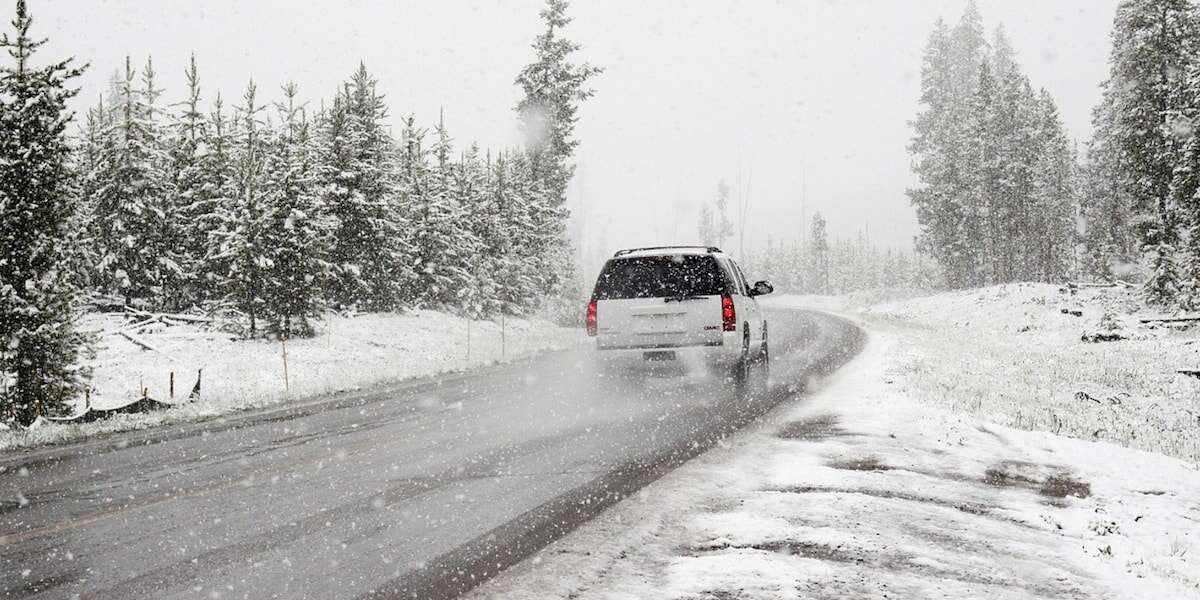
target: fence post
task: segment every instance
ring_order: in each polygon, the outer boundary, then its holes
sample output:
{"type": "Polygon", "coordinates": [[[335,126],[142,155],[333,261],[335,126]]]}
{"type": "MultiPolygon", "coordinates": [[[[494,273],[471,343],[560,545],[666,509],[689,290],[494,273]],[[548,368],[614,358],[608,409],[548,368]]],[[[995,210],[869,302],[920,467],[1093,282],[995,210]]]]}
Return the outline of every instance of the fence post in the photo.
{"type": "Polygon", "coordinates": [[[506,356],[506,315],[502,310],[501,315],[501,360],[503,361],[506,356]]]}
{"type": "Polygon", "coordinates": [[[175,378],[175,374],[172,370],[169,375],[169,400],[174,401],[175,378]]]}
{"type": "Polygon", "coordinates": [[[282,353],[283,361],[283,369],[285,388],[285,394],[290,393],[290,385],[288,371],[288,364],[286,344],[287,337],[285,333],[281,338],[282,353]]]}

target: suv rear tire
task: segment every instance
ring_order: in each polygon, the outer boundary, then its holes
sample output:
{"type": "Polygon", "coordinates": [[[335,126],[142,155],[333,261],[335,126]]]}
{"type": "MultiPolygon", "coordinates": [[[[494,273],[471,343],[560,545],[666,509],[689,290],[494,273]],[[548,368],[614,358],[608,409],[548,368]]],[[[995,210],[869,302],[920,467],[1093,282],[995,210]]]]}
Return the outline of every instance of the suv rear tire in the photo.
{"type": "Polygon", "coordinates": [[[769,385],[770,365],[770,354],[768,336],[768,325],[764,321],[762,331],[762,343],[759,358],[762,365],[762,373],[761,371],[762,384],[765,386],[769,385]]]}
{"type": "Polygon", "coordinates": [[[742,392],[750,382],[753,358],[750,351],[750,339],[748,327],[743,326],[744,331],[741,355],[733,365],[731,374],[734,385],[742,392]]]}

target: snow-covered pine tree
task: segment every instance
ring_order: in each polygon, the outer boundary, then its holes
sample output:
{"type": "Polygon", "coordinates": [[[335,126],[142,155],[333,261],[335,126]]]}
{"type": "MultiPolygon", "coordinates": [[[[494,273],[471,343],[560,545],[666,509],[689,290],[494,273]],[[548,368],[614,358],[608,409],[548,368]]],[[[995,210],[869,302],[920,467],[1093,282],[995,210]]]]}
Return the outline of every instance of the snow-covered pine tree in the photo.
{"type": "Polygon", "coordinates": [[[175,181],[171,173],[171,159],[169,151],[169,133],[164,124],[164,110],[157,104],[164,90],[157,87],[152,58],[148,58],[141,75],[142,95],[145,104],[144,123],[146,140],[148,176],[156,190],[153,196],[152,213],[156,219],[153,228],[149,230],[148,243],[155,252],[154,268],[157,277],[150,302],[152,306],[176,310],[191,305],[186,296],[187,278],[183,268],[184,258],[181,240],[184,227],[180,221],[179,208],[176,198],[175,181]]]}
{"type": "MultiPolygon", "coordinates": [[[[1163,240],[1153,246],[1149,247],[1150,261],[1150,273],[1142,290],[1145,301],[1149,304],[1159,306],[1173,306],[1177,302],[1181,284],[1178,267],[1175,263],[1175,248],[1163,240]]],[[[1160,240],[1165,238],[1159,234],[1154,234],[1160,240]]]]}
{"type": "MultiPolygon", "coordinates": [[[[545,6],[539,13],[545,29],[534,41],[534,61],[522,69],[514,82],[522,88],[524,96],[516,107],[525,141],[531,190],[535,190],[546,210],[542,215],[558,222],[546,226],[544,232],[564,236],[569,213],[565,208],[567,186],[574,173],[573,154],[579,142],[574,136],[579,104],[592,96],[594,92],[588,85],[588,81],[603,71],[588,64],[576,64],[572,58],[580,45],[562,36],[563,29],[572,21],[565,15],[569,4],[564,0],[546,0],[545,6]]],[[[543,265],[554,270],[540,274],[545,282],[543,293],[549,295],[567,293],[574,278],[568,242],[564,238],[541,248],[543,265]]]]}
{"type": "Polygon", "coordinates": [[[408,260],[409,250],[405,237],[393,159],[395,148],[386,126],[387,110],[382,96],[378,95],[374,79],[361,63],[359,68],[338,94],[323,120],[322,149],[319,169],[325,193],[323,202],[335,222],[330,258],[335,273],[330,279],[330,300],[335,307],[344,309],[354,307],[374,311],[393,310],[411,298],[412,271],[408,260]]]}
{"type": "Polygon", "coordinates": [[[499,225],[491,208],[487,194],[486,167],[481,161],[478,147],[472,144],[454,167],[452,185],[453,194],[462,212],[461,226],[465,229],[459,252],[462,259],[462,265],[469,277],[455,299],[459,308],[468,318],[479,319],[494,313],[488,299],[495,299],[498,282],[492,269],[493,261],[487,250],[498,231],[499,225]]]}
{"type": "Polygon", "coordinates": [[[8,52],[9,61],[0,68],[0,241],[0,420],[13,419],[26,426],[41,416],[59,413],[85,387],[87,372],[77,363],[85,339],[74,329],[73,298],[66,244],[66,228],[76,208],[68,184],[69,145],[64,132],[72,117],[65,104],[75,93],[66,83],[83,72],[70,59],[35,68],[31,59],[43,42],[30,37],[31,18],[24,0],[17,0],[14,35],[0,34],[0,47],[8,52]]]}
{"type": "Polygon", "coordinates": [[[529,224],[520,247],[525,254],[525,267],[535,284],[526,306],[546,308],[555,316],[576,315],[578,311],[579,283],[576,279],[571,246],[567,238],[567,225],[569,211],[550,196],[534,169],[534,162],[528,152],[513,153],[509,165],[514,169],[510,181],[517,203],[529,224]]]}
{"type": "Polygon", "coordinates": [[[101,96],[97,106],[89,109],[72,154],[73,191],[76,195],[76,207],[69,230],[73,232],[73,241],[71,245],[72,277],[75,287],[81,290],[94,290],[99,286],[100,280],[95,268],[99,261],[98,249],[95,239],[95,208],[93,204],[97,189],[96,177],[100,168],[105,133],[110,115],[101,96]]]}
{"type": "Polygon", "coordinates": [[[830,251],[826,221],[818,211],[813,215],[809,239],[810,249],[808,253],[810,261],[807,279],[810,283],[809,289],[816,294],[831,294],[830,251]]]}
{"type": "Polygon", "coordinates": [[[986,61],[980,64],[975,92],[971,99],[960,150],[963,163],[955,166],[960,178],[959,185],[969,192],[957,200],[948,198],[947,203],[954,203],[961,220],[954,232],[953,245],[955,249],[957,273],[965,285],[978,286],[991,282],[1001,270],[998,265],[1004,246],[1010,242],[1006,229],[1010,224],[1008,211],[1011,195],[1005,188],[1006,162],[1011,160],[1005,143],[1009,133],[1011,111],[1005,110],[1004,78],[997,80],[993,67],[986,61]]]}
{"type": "Polygon", "coordinates": [[[1076,157],[1059,116],[1055,102],[1048,92],[1041,90],[1037,98],[1036,148],[1033,176],[1032,216],[1033,222],[1027,252],[1034,258],[1033,269],[1028,278],[1049,282],[1062,280],[1069,275],[1076,241],[1075,218],[1078,196],[1076,188],[1076,157]]]}
{"type": "Polygon", "coordinates": [[[1041,141],[1037,136],[1038,116],[1037,100],[1027,76],[1014,69],[1005,77],[1001,105],[1007,122],[1003,146],[1006,158],[1003,167],[1004,210],[1002,233],[1007,243],[1000,244],[1001,252],[998,271],[988,283],[994,283],[1036,280],[1036,269],[1032,266],[1037,255],[1036,216],[1031,203],[1034,197],[1034,168],[1038,160],[1038,151],[1041,141]]]}
{"type": "Polygon", "coordinates": [[[1124,160],[1115,131],[1116,127],[1114,107],[1118,91],[1112,87],[1110,80],[1102,84],[1101,103],[1092,111],[1093,138],[1088,142],[1085,161],[1082,167],[1082,196],[1081,200],[1085,261],[1085,275],[1100,281],[1112,281],[1115,263],[1127,264],[1134,261],[1139,252],[1139,244],[1133,226],[1133,207],[1124,191],[1125,185],[1116,174],[1123,169],[1119,163],[1124,160]]]}
{"type": "Polygon", "coordinates": [[[971,285],[977,280],[974,255],[979,240],[970,239],[966,225],[975,208],[970,204],[972,181],[963,170],[974,156],[964,143],[972,139],[974,121],[969,118],[971,100],[977,90],[983,45],[982,28],[973,1],[968,7],[959,25],[952,30],[942,20],[938,20],[927,44],[923,60],[921,83],[921,110],[912,123],[915,134],[909,146],[920,185],[907,191],[921,226],[920,245],[946,268],[950,285],[955,288],[971,285]]]}
{"type": "Polygon", "coordinates": [[[988,46],[982,19],[975,0],[968,0],[958,24],[950,33],[949,45],[950,75],[951,92],[961,107],[975,93],[978,80],[978,68],[985,58],[988,46]]]}
{"type": "Polygon", "coordinates": [[[1200,130],[1200,63],[1193,65],[1188,77],[1183,111],[1173,118],[1179,134],[1187,139],[1182,145],[1180,160],[1175,166],[1171,187],[1172,201],[1180,213],[1180,232],[1183,239],[1180,281],[1180,306],[1187,310],[1200,310],[1200,130]]]}
{"type": "Polygon", "coordinates": [[[261,114],[265,107],[258,103],[256,86],[251,80],[243,96],[244,104],[235,110],[238,129],[231,151],[232,194],[220,209],[220,218],[215,235],[219,241],[217,254],[213,258],[224,267],[219,285],[226,302],[246,316],[248,337],[255,337],[261,333],[260,325],[266,314],[265,286],[272,260],[266,233],[268,226],[268,210],[264,180],[264,165],[271,134],[261,121],[261,114]]]}
{"type": "Polygon", "coordinates": [[[231,266],[223,248],[227,233],[231,228],[230,218],[237,193],[237,178],[235,174],[233,151],[237,128],[237,119],[226,115],[223,98],[218,93],[206,118],[198,155],[201,185],[197,196],[203,204],[193,204],[188,213],[188,225],[195,228],[198,236],[196,252],[203,252],[193,269],[196,295],[202,305],[220,304],[225,296],[224,285],[231,266]]]}
{"type": "Polygon", "coordinates": [[[481,196],[478,201],[485,223],[480,229],[480,241],[484,264],[494,284],[490,286],[481,286],[478,302],[484,307],[483,314],[490,316],[500,314],[506,307],[507,289],[511,272],[507,265],[508,259],[507,253],[510,247],[509,230],[510,225],[506,219],[505,206],[508,201],[506,163],[504,152],[493,157],[489,150],[484,160],[481,196]]]}
{"type": "Polygon", "coordinates": [[[1015,71],[1020,71],[1017,62],[1016,52],[1010,43],[1003,24],[999,24],[994,32],[990,48],[990,61],[994,72],[997,78],[1002,78],[1015,71]]]}
{"type": "Polygon", "coordinates": [[[702,201],[699,213],[697,233],[702,244],[706,246],[712,246],[716,245],[716,229],[714,217],[712,209],[707,201],[702,201]]]}
{"type": "Polygon", "coordinates": [[[324,308],[323,293],[330,266],[326,259],[331,228],[322,205],[313,164],[315,148],[312,144],[308,120],[298,100],[297,85],[290,83],[283,86],[284,101],[277,106],[281,130],[265,144],[267,150],[264,168],[264,226],[262,232],[264,253],[267,258],[262,287],[263,311],[266,331],[285,338],[306,337],[314,334],[313,319],[319,318],[324,308]]]}
{"type": "Polygon", "coordinates": [[[404,122],[400,154],[401,189],[407,211],[405,215],[414,250],[415,288],[416,299],[422,305],[441,308],[454,306],[458,295],[468,283],[469,275],[466,266],[470,235],[463,222],[461,207],[454,192],[455,180],[451,158],[452,142],[441,118],[435,130],[433,144],[426,148],[424,131],[416,127],[414,117],[409,116],[404,122]]]}
{"type": "Polygon", "coordinates": [[[522,69],[514,82],[522,88],[524,95],[517,108],[533,175],[541,183],[552,203],[563,204],[567,186],[575,167],[570,161],[579,142],[574,137],[579,103],[591,97],[594,91],[587,86],[589,80],[602,73],[602,69],[586,64],[574,64],[571,56],[581,48],[578,44],[562,36],[563,30],[572,20],[565,15],[569,4],[564,0],[548,0],[539,14],[543,21],[544,30],[534,42],[535,60],[522,69]]]}
{"type": "Polygon", "coordinates": [[[158,92],[153,86],[153,70],[149,63],[143,77],[146,88],[135,88],[136,75],[127,56],[124,76],[118,83],[117,95],[110,106],[113,112],[96,172],[94,209],[101,277],[108,291],[121,295],[130,303],[158,306],[163,299],[164,285],[174,277],[177,264],[166,242],[164,223],[168,218],[168,179],[164,174],[165,159],[155,102],[158,92]]]}
{"type": "Polygon", "coordinates": [[[733,225],[728,216],[728,207],[730,196],[730,187],[723,179],[718,182],[716,199],[714,203],[715,209],[715,222],[713,234],[717,246],[723,248],[725,239],[733,235],[733,225]]]}
{"type": "MultiPolygon", "coordinates": [[[[1110,180],[1116,197],[1127,202],[1135,238],[1152,262],[1145,292],[1150,297],[1158,297],[1177,286],[1178,274],[1170,272],[1176,265],[1166,254],[1179,242],[1178,214],[1172,201],[1171,188],[1176,166],[1183,154],[1180,149],[1186,141],[1176,134],[1173,121],[1186,110],[1186,78],[1200,51],[1200,23],[1195,5],[1188,0],[1126,0],[1118,6],[1111,36],[1110,72],[1103,99],[1094,116],[1095,137],[1092,149],[1099,151],[1090,171],[1093,177],[1110,180]]],[[[1099,217],[1115,215],[1117,211],[1107,211],[1099,217]]],[[[1092,243],[1103,244],[1108,241],[1101,238],[1092,243]]],[[[1097,224],[1089,224],[1089,230],[1095,230],[1097,224]]]]}
{"type": "Polygon", "coordinates": [[[528,217],[527,198],[522,194],[529,186],[529,174],[528,163],[520,153],[512,154],[506,152],[500,155],[492,164],[488,193],[500,227],[500,232],[496,239],[498,246],[488,249],[495,257],[496,279],[504,284],[499,286],[497,299],[499,311],[506,314],[518,314],[524,307],[536,306],[538,282],[533,271],[538,267],[525,249],[529,243],[533,226],[528,217]]]}
{"type": "Polygon", "coordinates": [[[203,276],[208,243],[208,233],[215,221],[219,195],[210,193],[211,187],[203,165],[208,148],[206,142],[209,124],[200,105],[201,97],[200,81],[195,57],[193,54],[185,73],[188,95],[171,117],[169,152],[169,174],[173,196],[172,201],[175,225],[171,240],[179,257],[182,283],[178,296],[169,304],[178,309],[199,304],[210,296],[203,276]]]}
{"type": "Polygon", "coordinates": [[[916,133],[909,147],[920,186],[908,191],[922,228],[917,247],[937,260],[952,288],[1062,276],[1064,270],[1047,266],[1060,259],[1049,256],[1071,248],[1072,231],[1059,226],[1062,217],[1055,211],[1052,226],[1042,208],[1058,210],[1074,202],[1074,170],[1062,138],[1056,115],[1046,118],[1048,98],[1038,99],[1001,27],[996,30],[990,50],[983,36],[982,21],[973,1],[953,31],[939,21],[926,48],[922,78],[921,110],[912,124],[916,133]],[[1055,145],[1049,156],[1040,152],[1051,140],[1055,145]],[[1051,185],[1052,172],[1064,175],[1051,185]]]}

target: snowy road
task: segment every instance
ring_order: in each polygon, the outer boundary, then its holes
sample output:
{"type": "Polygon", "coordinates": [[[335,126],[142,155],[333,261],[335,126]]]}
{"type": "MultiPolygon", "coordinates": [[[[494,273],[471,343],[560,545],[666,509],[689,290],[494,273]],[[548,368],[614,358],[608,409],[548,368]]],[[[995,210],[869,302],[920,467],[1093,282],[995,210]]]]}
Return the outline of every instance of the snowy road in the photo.
{"type": "Polygon", "coordinates": [[[0,598],[257,598],[452,597],[530,554],[794,394],[806,377],[836,367],[861,340],[859,329],[840,319],[816,313],[782,310],[771,313],[774,387],[764,396],[748,402],[709,379],[647,378],[604,389],[591,374],[586,347],[441,381],[393,386],[199,424],[185,425],[0,458],[0,598]]]}

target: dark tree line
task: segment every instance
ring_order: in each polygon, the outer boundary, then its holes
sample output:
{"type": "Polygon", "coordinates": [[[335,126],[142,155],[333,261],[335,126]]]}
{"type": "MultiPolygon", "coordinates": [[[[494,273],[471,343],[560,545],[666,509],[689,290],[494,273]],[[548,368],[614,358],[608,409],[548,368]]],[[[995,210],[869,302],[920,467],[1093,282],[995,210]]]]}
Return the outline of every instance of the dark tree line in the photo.
{"type": "Polygon", "coordinates": [[[1045,90],[1036,90],[1022,71],[1001,27],[988,41],[976,5],[971,1],[957,26],[951,28],[939,19],[927,44],[922,69],[921,110],[912,124],[916,133],[909,148],[920,184],[908,192],[920,224],[919,249],[939,262],[949,287],[979,286],[1014,281],[1054,281],[1066,277],[1074,265],[1075,222],[1078,205],[1075,155],[1052,98],[1045,90]]]}
{"type": "Polygon", "coordinates": [[[28,59],[40,43],[28,36],[30,21],[24,0],[17,0],[16,37],[0,38],[11,59],[0,69],[0,231],[4,232],[0,274],[0,418],[27,424],[37,416],[56,413],[86,385],[78,357],[87,347],[72,325],[83,295],[109,295],[128,305],[152,310],[221,312],[243,321],[247,335],[306,336],[326,310],[388,311],[425,306],[478,318],[542,308],[570,295],[575,284],[566,232],[565,193],[572,174],[578,104],[593,94],[586,83],[601,70],[571,59],[578,47],[562,36],[567,3],[549,0],[541,13],[544,29],[533,44],[534,59],[515,79],[526,95],[515,109],[528,142],[524,148],[490,151],[454,142],[443,119],[427,128],[408,115],[395,123],[371,73],[362,65],[327,101],[304,103],[294,83],[265,94],[252,80],[238,100],[206,96],[195,59],[186,67],[187,90],[177,98],[161,90],[153,63],[137,68],[128,60],[70,138],[67,81],[81,72],[67,61],[35,70],[28,59]]]}

